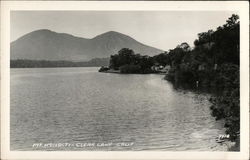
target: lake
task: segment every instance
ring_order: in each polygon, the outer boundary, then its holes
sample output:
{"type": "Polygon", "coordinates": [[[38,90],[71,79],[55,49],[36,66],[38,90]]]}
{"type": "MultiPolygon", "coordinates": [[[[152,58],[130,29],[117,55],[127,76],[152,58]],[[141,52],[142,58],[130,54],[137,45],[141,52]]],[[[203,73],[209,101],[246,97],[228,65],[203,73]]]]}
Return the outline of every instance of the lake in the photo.
{"type": "Polygon", "coordinates": [[[125,74],[99,73],[96,67],[90,68],[39,68],[11,69],[10,98],[10,150],[17,150],[94,150],[92,151],[101,150],[131,150],[135,151],[146,150],[183,151],[224,151],[228,147],[215,142],[215,138],[220,134],[224,134],[223,122],[217,121],[211,116],[209,108],[211,104],[208,100],[210,96],[204,92],[175,89],[171,83],[163,79],[164,75],[150,74],[145,75],[125,74]]]}

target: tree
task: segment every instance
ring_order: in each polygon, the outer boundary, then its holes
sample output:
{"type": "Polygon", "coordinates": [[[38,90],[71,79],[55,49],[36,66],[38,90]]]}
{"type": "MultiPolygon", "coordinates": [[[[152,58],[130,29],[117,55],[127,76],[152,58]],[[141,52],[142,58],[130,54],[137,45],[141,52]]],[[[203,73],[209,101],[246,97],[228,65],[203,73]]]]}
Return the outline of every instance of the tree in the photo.
{"type": "Polygon", "coordinates": [[[130,63],[134,62],[135,55],[133,50],[126,48],[121,49],[119,52],[118,50],[118,55],[119,59],[118,57],[118,62],[120,66],[119,67],[126,64],[130,64],[130,63]]]}
{"type": "Polygon", "coordinates": [[[122,49],[118,51],[118,54],[112,55],[111,54],[110,61],[110,65],[109,67],[113,69],[118,70],[120,66],[127,64],[129,64],[135,61],[135,59],[136,55],[135,55],[133,50],[126,48],[122,48],[122,49]]]}
{"type": "Polygon", "coordinates": [[[228,22],[224,25],[227,27],[230,27],[234,25],[239,24],[239,16],[235,14],[234,14],[229,18],[228,19],[226,22],[228,22]]]}
{"type": "Polygon", "coordinates": [[[115,55],[111,55],[110,59],[109,68],[117,70],[119,69],[119,65],[118,58],[119,58],[117,54],[115,55]]]}
{"type": "Polygon", "coordinates": [[[169,52],[166,52],[153,56],[153,59],[154,63],[159,63],[161,65],[165,66],[166,65],[170,65],[171,63],[170,57],[168,53],[169,52]]]}
{"type": "Polygon", "coordinates": [[[191,48],[188,43],[184,42],[182,43],[175,48],[180,48],[184,51],[186,52],[191,50],[191,48]]]}

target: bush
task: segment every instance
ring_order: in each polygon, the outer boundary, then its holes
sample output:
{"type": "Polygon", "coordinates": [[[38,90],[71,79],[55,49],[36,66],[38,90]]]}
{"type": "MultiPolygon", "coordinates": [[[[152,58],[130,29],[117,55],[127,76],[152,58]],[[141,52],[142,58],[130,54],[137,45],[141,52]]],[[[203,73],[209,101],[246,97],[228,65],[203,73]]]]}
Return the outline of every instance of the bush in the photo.
{"type": "Polygon", "coordinates": [[[141,67],[138,65],[137,65],[129,64],[131,65],[127,64],[120,67],[120,73],[141,73],[141,67]]]}
{"type": "Polygon", "coordinates": [[[217,84],[222,91],[222,94],[213,98],[211,101],[213,104],[212,108],[211,106],[212,111],[212,115],[216,117],[216,119],[220,119],[224,118],[225,120],[226,133],[229,134],[231,139],[234,140],[236,139],[238,135],[237,135],[240,129],[240,102],[239,81],[239,66],[232,64],[224,64],[219,71],[215,80],[217,84]]]}
{"type": "Polygon", "coordinates": [[[104,72],[109,70],[109,68],[107,67],[102,66],[99,70],[99,72],[104,72]]]}

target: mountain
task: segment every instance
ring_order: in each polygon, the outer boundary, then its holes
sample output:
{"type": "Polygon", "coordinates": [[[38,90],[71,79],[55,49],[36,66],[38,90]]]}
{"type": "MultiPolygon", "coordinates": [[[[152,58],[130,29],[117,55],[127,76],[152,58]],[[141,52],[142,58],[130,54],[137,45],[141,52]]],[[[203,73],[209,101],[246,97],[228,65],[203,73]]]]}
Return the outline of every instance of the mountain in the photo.
{"type": "Polygon", "coordinates": [[[127,48],[134,49],[135,53],[139,53],[143,55],[155,55],[163,52],[162,50],[151,47],[143,44],[128,36],[121,33],[116,32],[112,31],[99,35],[91,39],[82,38],[73,36],[69,34],[61,33],[54,32],[49,30],[44,29],[40,30],[34,31],[23,36],[11,43],[10,51],[11,55],[10,56],[12,60],[19,59],[42,60],[48,60],[55,61],[59,60],[76,61],[86,61],[90,60],[94,58],[103,58],[110,57],[110,55],[115,54],[122,48],[127,48]]]}

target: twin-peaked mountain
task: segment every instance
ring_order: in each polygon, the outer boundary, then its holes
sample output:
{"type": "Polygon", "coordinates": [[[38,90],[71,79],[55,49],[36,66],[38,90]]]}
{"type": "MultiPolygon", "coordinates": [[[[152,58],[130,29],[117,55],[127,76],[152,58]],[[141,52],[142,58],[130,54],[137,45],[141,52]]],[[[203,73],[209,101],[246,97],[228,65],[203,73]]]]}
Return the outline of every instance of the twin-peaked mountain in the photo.
{"type": "Polygon", "coordinates": [[[134,49],[135,53],[139,53],[143,55],[155,55],[163,52],[162,50],[152,47],[145,45],[126,35],[117,32],[111,31],[97,36],[91,39],[82,38],[73,36],[69,34],[62,33],[58,33],[48,30],[38,30],[27,34],[21,37],[15,41],[11,43],[11,49],[10,47],[11,55],[11,60],[19,59],[40,60],[49,60],[54,61],[58,60],[77,61],[87,61],[94,58],[101,58],[108,57],[113,54],[115,54],[122,48],[127,48],[134,49]]]}

